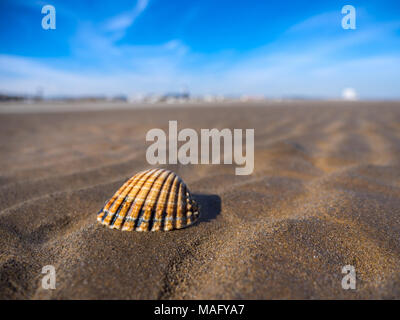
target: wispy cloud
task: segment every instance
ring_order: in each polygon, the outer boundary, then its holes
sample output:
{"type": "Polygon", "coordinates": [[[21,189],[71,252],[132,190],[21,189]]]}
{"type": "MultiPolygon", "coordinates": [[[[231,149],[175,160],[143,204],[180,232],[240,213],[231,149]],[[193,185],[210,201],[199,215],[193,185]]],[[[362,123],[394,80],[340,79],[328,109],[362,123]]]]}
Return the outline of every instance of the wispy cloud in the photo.
{"type": "Polygon", "coordinates": [[[123,31],[125,30],[132,25],[140,14],[147,8],[148,4],[148,0],[138,0],[136,6],[131,10],[124,12],[123,13],[111,18],[107,21],[106,22],[104,26],[105,30],[110,31],[123,31]]]}
{"type": "Polygon", "coordinates": [[[335,29],[339,27],[340,29],[340,23],[342,16],[339,11],[331,11],[315,15],[300,22],[290,27],[287,31],[288,34],[292,33],[296,34],[299,32],[313,32],[317,29],[320,30],[322,29],[329,30],[335,29]]]}
{"type": "MultiPolygon", "coordinates": [[[[35,92],[37,87],[42,87],[47,95],[123,94],[131,95],[142,93],[161,93],[178,90],[185,84],[193,93],[234,94],[262,94],[273,97],[296,95],[333,98],[340,97],[343,89],[347,87],[355,88],[361,98],[399,98],[400,86],[400,59],[394,53],[374,51],[373,45],[384,41],[398,47],[399,38],[395,35],[399,26],[398,22],[377,24],[372,28],[364,28],[353,32],[339,31],[327,38],[315,37],[304,38],[307,31],[321,21],[325,21],[326,14],[312,17],[290,28],[276,41],[265,46],[243,53],[202,54],[194,51],[179,39],[172,39],[165,43],[144,46],[120,44],[116,41],[113,32],[124,31],[147,6],[147,1],[139,2],[128,18],[121,19],[119,23],[108,23],[111,33],[90,23],[81,25],[71,43],[74,50],[71,57],[60,59],[39,59],[5,55],[0,55],[0,90],[14,92],[35,92]],[[362,54],[348,55],[347,52],[356,52],[366,46],[372,49],[362,50],[362,54]]],[[[332,13],[327,13],[329,19],[336,19],[332,13]]]]}

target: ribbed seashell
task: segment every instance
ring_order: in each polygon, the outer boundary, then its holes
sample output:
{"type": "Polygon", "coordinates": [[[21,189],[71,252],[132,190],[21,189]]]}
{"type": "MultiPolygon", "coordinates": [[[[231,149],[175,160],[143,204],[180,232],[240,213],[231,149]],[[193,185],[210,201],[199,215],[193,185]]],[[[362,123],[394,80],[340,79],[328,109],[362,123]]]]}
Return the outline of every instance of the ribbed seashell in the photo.
{"type": "Polygon", "coordinates": [[[171,171],[163,169],[150,169],[136,174],[122,185],[120,188],[98,213],[97,220],[101,223],[111,228],[127,231],[155,231],[162,230],[166,231],[184,228],[194,223],[199,218],[199,212],[197,204],[193,199],[186,185],[181,178],[171,171]]]}

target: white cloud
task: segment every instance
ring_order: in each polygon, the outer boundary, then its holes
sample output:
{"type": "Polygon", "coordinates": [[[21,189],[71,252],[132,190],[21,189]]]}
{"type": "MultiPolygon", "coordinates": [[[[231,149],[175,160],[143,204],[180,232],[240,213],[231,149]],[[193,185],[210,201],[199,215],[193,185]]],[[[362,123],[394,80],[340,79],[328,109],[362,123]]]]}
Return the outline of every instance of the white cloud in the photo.
{"type": "Polygon", "coordinates": [[[110,19],[105,23],[105,30],[110,31],[119,31],[124,30],[131,26],[140,14],[145,10],[148,5],[148,0],[138,0],[136,5],[132,10],[125,12],[110,19]]]}
{"type": "MultiPolygon", "coordinates": [[[[156,55],[144,54],[137,58],[136,65],[141,66],[122,69],[115,69],[110,72],[92,70],[84,72],[78,71],[68,71],[39,62],[34,59],[0,55],[0,87],[2,91],[26,93],[34,93],[38,87],[43,88],[46,95],[90,95],[102,94],[113,95],[122,93],[130,95],[141,93],[160,93],[179,90],[183,85],[187,85],[192,92],[199,93],[228,94],[232,93],[245,94],[265,94],[269,96],[276,97],[297,95],[332,98],[341,97],[343,87],[354,87],[361,98],[398,98],[399,89],[400,59],[395,57],[379,57],[364,59],[358,59],[335,63],[330,66],[314,66],[310,63],[306,64],[296,60],[296,55],[290,56],[286,55],[280,60],[274,60],[273,64],[263,64],[261,59],[243,61],[226,69],[217,70],[213,68],[195,71],[185,68],[180,64],[175,55],[156,55]]],[[[151,52],[152,48],[146,48],[147,53],[151,52]]]]}
{"type": "Polygon", "coordinates": [[[316,30],[322,30],[320,29],[329,30],[334,30],[336,26],[340,26],[341,16],[339,11],[334,11],[330,12],[327,12],[316,15],[306,19],[292,26],[287,30],[287,34],[302,32],[313,32],[316,30]]]}
{"type": "Polygon", "coordinates": [[[396,43],[392,33],[398,24],[375,25],[373,29],[365,28],[356,32],[341,33],[325,39],[311,39],[301,42],[304,30],[315,26],[325,16],[313,18],[292,28],[279,41],[246,53],[229,52],[212,55],[205,55],[194,52],[179,39],[173,39],[165,43],[143,46],[117,44],[118,32],[123,32],[135,19],[133,12],[141,12],[147,7],[147,1],[140,1],[127,18],[115,19],[113,23],[108,22],[110,32],[90,24],[81,25],[76,36],[71,43],[73,50],[72,57],[56,60],[0,55],[0,91],[23,93],[34,93],[38,87],[43,88],[45,95],[125,94],[130,95],[145,93],[163,93],[169,91],[176,91],[183,86],[187,86],[192,92],[204,94],[263,94],[274,97],[297,95],[316,97],[336,98],[341,97],[343,88],[354,88],[360,98],[400,98],[400,58],[394,55],[365,52],[365,56],[356,56],[346,55],[346,51],[351,52],[353,47],[369,45],[384,38],[389,43],[396,43]],[[285,36],[289,33],[294,40],[289,41],[285,36]]]}

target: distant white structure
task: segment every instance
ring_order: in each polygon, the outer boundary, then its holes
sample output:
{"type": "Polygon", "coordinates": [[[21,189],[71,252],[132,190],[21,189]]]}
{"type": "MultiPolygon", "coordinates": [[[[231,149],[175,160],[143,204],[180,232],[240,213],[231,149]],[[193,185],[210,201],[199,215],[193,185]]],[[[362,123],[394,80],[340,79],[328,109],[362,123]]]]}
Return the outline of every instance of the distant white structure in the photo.
{"type": "Polygon", "coordinates": [[[357,92],[352,88],[345,88],[342,92],[342,97],[344,100],[353,101],[357,100],[358,98],[357,92]]]}
{"type": "Polygon", "coordinates": [[[261,95],[243,95],[241,96],[240,97],[240,101],[245,102],[250,102],[261,101],[265,100],[265,97],[261,95]]]}
{"type": "Polygon", "coordinates": [[[128,102],[133,103],[138,103],[143,102],[143,101],[145,97],[145,95],[140,93],[136,93],[138,94],[134,94],[128,97],[128,102]]]}

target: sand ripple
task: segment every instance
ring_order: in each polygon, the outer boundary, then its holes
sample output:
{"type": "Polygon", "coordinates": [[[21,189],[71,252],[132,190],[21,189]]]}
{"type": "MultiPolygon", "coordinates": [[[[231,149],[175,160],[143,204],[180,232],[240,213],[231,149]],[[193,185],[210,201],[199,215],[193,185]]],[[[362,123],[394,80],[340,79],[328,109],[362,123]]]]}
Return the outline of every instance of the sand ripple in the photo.
{"type": "Polygon", "coordinates": [[[400,298],[400,105],[396,103],[293,102],[289,103],[212,108],[208,107],[84,112],[80,113],[4,114],[0,116],[0,248],[0,298],[53,298],[190,299],[341,298],[400,298]],[[252,176],[234,176],[234,165],[167,166],[184,178],[205,212],[200,223],[187,229],[166,233],[125,233],[107,229],[96,223],[96,213],[122,182],[136,172],[148,167],[145,158],[145,133],[152,128],[167,128],[169,120],[178,120],[178,128],[255,128],[255,170],[252,176]],[[42,266],[52,264],[57,269],[57,289],[47,291],[40,287],[42,266]],[[357,273],[357,291],[341,289],[341,268],[348,264],[355,266],[357,273]]]}

